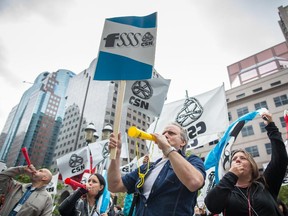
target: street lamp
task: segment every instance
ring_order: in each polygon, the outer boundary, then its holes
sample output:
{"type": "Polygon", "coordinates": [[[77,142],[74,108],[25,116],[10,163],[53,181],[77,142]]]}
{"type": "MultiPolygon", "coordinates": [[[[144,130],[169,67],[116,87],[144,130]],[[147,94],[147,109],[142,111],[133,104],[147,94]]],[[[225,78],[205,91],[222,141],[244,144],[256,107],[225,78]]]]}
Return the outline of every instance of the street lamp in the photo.
{"type": "Polygon", "coordinates": [[[93,140],[93,136],[96,131],[96,129],[93,123],[89,123],[89,124],[85,129],[85,135],[86,141],[87,143],[91,143],[93,140]]]}
{"type": "Polygon", "coordinates": [[[107,124],[107,126],[106,124],[102,130],[102,140],[110,139],[109,138],[110,135],[113,131],[112,126],[109,124],[107,124]]]}
{"type": "Polygon", "coordinates": [[[97,132],[97,131],[93,133],[93,143],[96,142],[99,137],[98,133],[97,132]]]}

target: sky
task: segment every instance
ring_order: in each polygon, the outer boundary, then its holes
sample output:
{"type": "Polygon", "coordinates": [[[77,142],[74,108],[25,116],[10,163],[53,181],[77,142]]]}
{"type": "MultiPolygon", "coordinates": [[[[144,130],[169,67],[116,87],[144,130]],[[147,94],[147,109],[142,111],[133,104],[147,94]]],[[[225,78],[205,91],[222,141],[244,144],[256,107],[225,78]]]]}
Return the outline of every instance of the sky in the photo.
{"type": "Polygon", "coordinates": [[[145,16],[157,11],[157,27],[156,50],[154,68],[165,78],[171,80],[166,103],[182,99],[187,96],[196,96],[224,84],[226,90],[230,89],[227,67],[232,64],[285,41],[278,23],[278,6],[288,6],[288,0],[179,0],[175,1],[169,0],[70,0],[0,0],[0,130],[2,131],[10,111],[20,100],[23,94],[31,85],[40,73],[47,71],[52,73],[60,69],[70,70],[77,74],[88,68],[93,59],[97,58],[103,27],[106,18],[126,16],[145,16]]]}

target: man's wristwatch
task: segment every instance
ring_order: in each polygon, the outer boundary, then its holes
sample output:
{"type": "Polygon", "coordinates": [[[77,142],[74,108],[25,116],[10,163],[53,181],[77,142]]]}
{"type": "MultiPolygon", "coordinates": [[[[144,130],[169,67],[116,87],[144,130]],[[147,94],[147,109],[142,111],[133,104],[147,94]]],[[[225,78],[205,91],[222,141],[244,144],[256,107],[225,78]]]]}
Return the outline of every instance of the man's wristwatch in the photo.
{"type": "Polygon", "coordinates": [[[167,158],[172,151],[177,151],[175,147],[171,146],[165,151],[163,151],[163,153],[167,158]]]}

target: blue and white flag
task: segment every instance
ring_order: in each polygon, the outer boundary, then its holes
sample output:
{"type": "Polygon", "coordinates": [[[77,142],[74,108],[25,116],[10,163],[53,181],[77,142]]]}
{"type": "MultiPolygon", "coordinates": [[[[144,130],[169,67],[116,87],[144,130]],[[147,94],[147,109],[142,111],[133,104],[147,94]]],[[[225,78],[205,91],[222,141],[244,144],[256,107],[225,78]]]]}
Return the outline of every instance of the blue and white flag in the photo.
{"type": "Polygon", "coordinates": [[[157,13],[154,13],[147,16],[141,17],[132,16],[124,17],[108,18],[105,22],[100,45],[96,68],[94,76],[94,80],[135,80],[150,79],[152,76],[152,72],[155,58],[157,23],[157,13]]]}
{"type": "Polygon", "coordinates": [[[204,163],[206,171],[206,178],[204,187],[202,188],[198,197],[197,198],[197,203],[204,203],[204,200],[207,194],[215,185],[219,183],[219,181],[225,174],[229,170],[230,164],[230,158],[232,147],[239,133],[246,123],[254,119],[257,114],[261,114],[268,110],[265,108],[261,108],[261,109],[248,113],[242,116],[235,121],[229,126],[220,140],[217,144],[208,154],[205,159],[204,163]]]}
{"type": "Polygon", "coordinates": [[[138,110],[148,115],[159,117],[160,115],[166,99],[170,83],[171,80],[160,78],[155,78],[147,80],[143,80],[129,81],[126,84],[126,88],[123,105],[128,107],[132,109],[138,110]]]}
{"type": "Polygon", "coordinates": [[[215,179],[216,185],[219,181],[224,175],[228,170],[230,165],[230,161],[231,150],[234,143],[239,133],[245,124],[250,121],[254,119],[256,115],[261,114],[268,109],[264,108],[261,108],[261,109],[248,113],[242,116],[232,123],[225,132],[221,139],[220,140],[214,148],[209,152],[204,161],[205,169],[208,170],[213,167],[215,167],[215,179]]]}

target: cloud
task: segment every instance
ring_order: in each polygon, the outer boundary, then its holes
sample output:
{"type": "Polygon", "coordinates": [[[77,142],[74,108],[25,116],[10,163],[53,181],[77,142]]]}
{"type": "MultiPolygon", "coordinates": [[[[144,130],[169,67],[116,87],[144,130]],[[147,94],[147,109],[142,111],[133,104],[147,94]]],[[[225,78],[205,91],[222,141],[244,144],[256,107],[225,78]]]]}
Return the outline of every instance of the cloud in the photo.
{"type": "Polygon", "coordinates": [[[22,19],[26,19],[33,15],[37,15],[56,23],[60,21],[63,12],[70,8],[69,7],[73,5],[75,0],[59,0],[55,1],[45,0],[0,0],[0,21],[3,20],[17,21],[22,19]]]}

